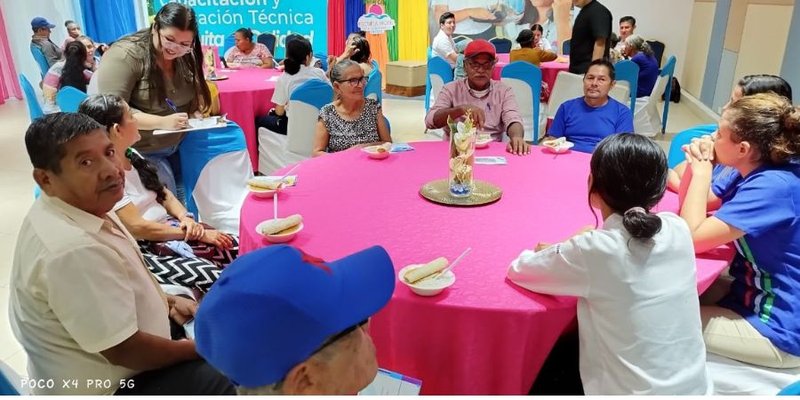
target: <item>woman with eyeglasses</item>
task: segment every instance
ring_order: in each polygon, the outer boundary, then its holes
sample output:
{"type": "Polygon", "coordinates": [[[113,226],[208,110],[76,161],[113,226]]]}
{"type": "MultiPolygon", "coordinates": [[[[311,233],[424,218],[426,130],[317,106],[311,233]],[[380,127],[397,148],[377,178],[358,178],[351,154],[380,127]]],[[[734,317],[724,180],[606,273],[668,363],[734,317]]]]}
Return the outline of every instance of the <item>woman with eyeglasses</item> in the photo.
{"type": "Polygon", "coordinates": [[[374,144],[391,142],[390,134],[382,113],[381,106],[376,100],[365,98],[364,93],[366,78],[359,64],[351,60],[344,60],[332,66],[331,79],[334,91],[334,101],[321,109],[316,129],[313,152],[314,156],[346,150],[353,147],[363,147],[374,144]]]}
{"type": "MultiPolygon", "coordinates": [[[[152,130],[181,130],[189,127],[189,117],[200,117],[209,112],[212,102],[211,94],[204,78],[201,46],[196,15],[192,8],[173,2],[167,4],[158,11],[151,26],[118,40],[104,55],[102,64],[97,73],[99,93],[118,95],[129,104],[134,117],[138,123],[142,140],[134,146],[137,150],[157,165],[160,178],[173,193],[178,193],[175,176],[179,174],[179,161],[176,151],[185,133],[175,133],[153,136],[152,130]]],[[[222,129],[241,129],[234,126],[222,129]]]]}

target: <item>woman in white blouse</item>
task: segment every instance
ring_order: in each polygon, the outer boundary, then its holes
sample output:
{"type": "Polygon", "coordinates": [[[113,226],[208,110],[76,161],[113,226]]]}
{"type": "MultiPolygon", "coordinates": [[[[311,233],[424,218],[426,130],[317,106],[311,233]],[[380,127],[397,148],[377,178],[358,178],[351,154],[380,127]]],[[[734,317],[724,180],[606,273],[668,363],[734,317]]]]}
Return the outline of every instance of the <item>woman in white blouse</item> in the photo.
{"type": "Polygon", "coordinates": [[[650,209],[660,201],[666,189],[667,167],[666,156],[657,144],[642,136],[631,134],[616,134],[602,140],[592,155],[589,182],[589,198],[592,206],[600,210],[604,220],[602,228],[584,231],[561,243],[553,245],[540,244],[535,251],[525,249],[508,269],[508,277],[514,283],[535,292],[578,297],[578,314],[580,349],[580,373],[586,395],[638,394],[710,394],[712,387],[705,366],[706,352],[703,337],[696,283],[695,256],[688,225],[672,212],[650,213],[650,209]]]}

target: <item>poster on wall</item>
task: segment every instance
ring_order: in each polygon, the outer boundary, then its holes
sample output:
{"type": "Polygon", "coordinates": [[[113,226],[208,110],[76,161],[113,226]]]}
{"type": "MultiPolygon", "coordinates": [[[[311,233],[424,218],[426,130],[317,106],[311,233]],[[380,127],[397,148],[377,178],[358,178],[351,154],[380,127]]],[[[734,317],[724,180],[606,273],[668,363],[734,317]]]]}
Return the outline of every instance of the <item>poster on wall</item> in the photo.
{"type": "Polygon", "coordinates": [[[570,28],[570,20],[574,20],[577,10],[573,10],[570,2],[558,2],[566,4],[563,13],[554,12],[554,0],[429,0],[429,29],[431,41],[439,30],[439,17],[445,12],[449,11],[455,15],[456,27],[454,34],[454,38],[466,37],[472,39],[482,38],[488,40],[495,38],[507,38],[514,41],[521,30],[530,29],[533,24],[541,24],[543,32],[542,37],[552,44],[558,41],[558,34],[557,27],[559,19],[554,14],[563,15],[562,19],[567,33],[570,28]]]}
{"type": "Polygon", "coordinates": [[[380,0],[376,2],[367,4],[367,13],[358,18],[357,24],[358,28],[365,32],[375,34],[380,34],[395,28],[395,21],[386,13],[383,5],[380,0]]]}
{"type": "Polygon", "coordinates": [[[285,51],[285,37],[291,34],[298,34],[306,37],[312,44],[314,53],[327,55],[327,23],[328,13],[327,1],[315,0],[300,1],[296,0],[141,0],[146,2],[150,22],[162,6],[171,2],[178,2],[193,8],[197,16],[202,45],[219,46],[221,55],[226,45],[226,38],[240,28],[250,28],[254,32],[254,42],[258,34],[270,33],[276,36],[275,58],[283,58],[285,51]]]}

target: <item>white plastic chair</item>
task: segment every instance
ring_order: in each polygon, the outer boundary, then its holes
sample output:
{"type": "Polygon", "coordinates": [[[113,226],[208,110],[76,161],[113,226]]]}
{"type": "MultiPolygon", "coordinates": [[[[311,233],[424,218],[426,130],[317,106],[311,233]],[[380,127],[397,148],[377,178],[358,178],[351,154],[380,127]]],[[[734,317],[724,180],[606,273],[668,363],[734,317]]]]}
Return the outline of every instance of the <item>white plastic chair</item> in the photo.
{"type": "Polygon", "coordinates": [[[707,368],[714,384],[714,395],[775,395],[785,387],[800,379],[800,368],[780,369],[767,368],[744,363],[714,354],[707,353],[707,368]]]}
{"type": "Polygon", "coordinates": [[[269,174],[276,170],[311,157],[317,118],[321,108],[333,99],[333,90],[329,83],[316,79],[312,79],[299,86],[291,93],[287,113],[288,120],[287,135],[281,135],[264,128],[259,128],[258,132],[259,152],[259,171],[264,174],[269,174]]]}
{"type": "Polygon", "coordinates": [[[583,76],[563,71],[558,74],[552,89],[547,108],[546,115],[548,119],[554,118],[558,109],[562,103],[575,98],[583,96],[583,76]]]}
{"type": "Polygon", "coordinates": [[[649,137],[654,137],[660,131],[662,126],[661,115],[658,111],[657,107],[657,103],[661,101],[661,97],[665,90],[670,77],[668,76],[659,76],[650,95],[649,96],[637,99],[636,105],[636,109],[633,116],[634,122],[634,132],[649,137]]]}

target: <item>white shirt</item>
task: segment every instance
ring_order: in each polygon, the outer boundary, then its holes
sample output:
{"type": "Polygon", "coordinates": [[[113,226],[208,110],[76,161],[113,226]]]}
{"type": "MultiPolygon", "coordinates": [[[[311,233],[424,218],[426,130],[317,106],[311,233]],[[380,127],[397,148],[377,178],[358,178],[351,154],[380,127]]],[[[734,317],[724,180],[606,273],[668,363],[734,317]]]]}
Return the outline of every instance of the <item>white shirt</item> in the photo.
{"type": "Polygon", "coordinates": [[[449,63],[451,67],[455,67],[456,63],[455,61],[447,57],[451,53],[457,54],[455,46],[454,40],[445,33],[440,29],[436,36],[435,36],[431,46],[432,49],[436,55],[442,58],[449,63]]]}
{"type": "MultiPolygon", "coordinates": [[[[431,6],[442,5],[447,5],[448,11],[453,12],[463,9],[474,8],[482,8],[489,9],[499,3],[495,0],[431,0],[431,6]]],[[[474,35],[479,34],[493,27],[493,24],[485,22],[477,22],[471,18],[467,18],[463,20],[456,22],[456,27],[454,35],[474,35]]]]}
{"type": "Polygon", "coordinates": [[[694,249],[687,224],[674,213],[658,213],[663,226],[650,242],[633,239],[622,224],[622,217],[615,213],[605,221],[603,228],[582,234],[540,252],[525,250],[509,267],[508,276],[515,283],[534,292],[578,297],[578,313],[580,345],[580,371],[585,393],[589,395],[648,394],[712,394],[712,383],[706,369],[706,349],[703,341],[697,289],[694,249]]]}
{"type": "Polygon", "coordinates": [[[53,388],[35,388],[33,394],[110,394],[119,388],[119,380],[129,378],[139,372],[109,363],[100,353],[121,343],[138,331],[169,339],[170,331],[166,298],[146,266],[135,241],[113,213],[107,213],[105,218],[99,218],[43,193],[34,203],[25,218],[17,239],[12,268],[9,312],[12,330],[29,357],[28,372],[32,379],[53,380],[53,388]],[[110,389],[86,384],[89,379],[109,380],[110,389]],[[62,380],[76,380],[77,386],[64,387],[62,380]]]}
{"type": "Polygon", "coordinates": [[[272,98],[272,102],[277,105],[288,106],[290,95],[295,89],[307,81],[313,79],[318,79],[327,83],[328,81],[327,77],[322,69],[301,65],[299,70],[295,75],[291,75],[284,71],[278,78],[272,98]]]}
{"type": "Polygon", "coordinates": [[[113,211],[117,211],[127,205],[132,203],[137,209],[142,218],[149,221],[160,222],[165,221],[169,216],[168,212],[156,199],[156,193],[150,190],[146,189],[140,178],[138,171],[133,167],[125,173],[125,185],[123,198],[114,206],[113,211]]]}

